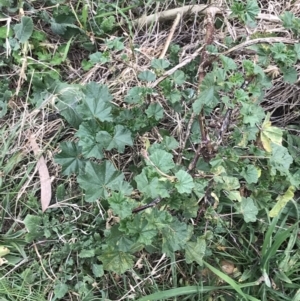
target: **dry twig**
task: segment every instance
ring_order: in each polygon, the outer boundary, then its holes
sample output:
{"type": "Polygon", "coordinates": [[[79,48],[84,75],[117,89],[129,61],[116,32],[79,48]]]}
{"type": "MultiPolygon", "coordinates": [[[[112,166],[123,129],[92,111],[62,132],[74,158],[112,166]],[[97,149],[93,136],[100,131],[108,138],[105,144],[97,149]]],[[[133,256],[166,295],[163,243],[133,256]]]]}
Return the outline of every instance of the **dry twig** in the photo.
{"type": "Polygon", "coordinates": [[[181,18],[181,14],[179,13],[177,13],[176,19],[175,19],[173,24],[169,35],[162,51],[159,57],[160,59],[164,58],[165,55],[170,44],[174,34],[176,28],[181,18]]]}

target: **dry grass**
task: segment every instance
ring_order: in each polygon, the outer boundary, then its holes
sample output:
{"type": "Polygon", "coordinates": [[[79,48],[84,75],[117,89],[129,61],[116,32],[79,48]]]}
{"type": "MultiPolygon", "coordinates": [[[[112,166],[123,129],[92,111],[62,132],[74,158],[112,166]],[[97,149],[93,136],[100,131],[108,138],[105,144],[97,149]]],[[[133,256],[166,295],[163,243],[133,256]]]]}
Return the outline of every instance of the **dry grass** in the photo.
{"type": "MultiPolygon", "coordinates": [[[[148,69],[152,59],[158,58],[165,44],[172,23],[166,24],[155,22],[148,27],[136,28],[133,30],[134,35],[129,38],[129,32],[122,35],[125,39],[124,43],[126,46],[125,52],[129,58],[128,62],[124,62],[120,55],[115,54],[113,58],[113,63],[106,67],[102,65],[96,66],[85,74],[82,74],[81,84],[90,81],[94,81],[107,84],[114,97],[114,101],[116,105],[122,105],[127,92],[130,88],[142,85],[137,76],[138,72],[148,69]],[[132,45],[138,45],[138,49],[133,49],[132,45]]],[[[296,15],[300,14],[299,3],[292,4],[288,1],[284,1],[278,2],[274,1],[266,2],[261,1],[262,13],[257,21],[257,27],[254,29],[243,27],[229,19],[226,20],[226,25],[217,30],[214,39],[213,44],[217,46],[224,45],[224,37],[230,34],[233,40],[237,41],[241,38],[246,38],[257,34],[274,33],[283,38],[290,38],[278,20],[279,15],[285,11],[291,9],[296,15]],[[274,20],[266,17],[270,15],[276,17],[274,20]]],[[[282,126],[286,126],[298,117],[298,113],[293,113],[292,109],[297,107],[299,103],[297,96],[298,84],[292,85],[283,83],[282,76],[278,75],[273,78],[273,87],[267,91],[264,101],[264,105],[266,109],[271,111],[282,109],[282,116],[273,116],[276,123],[282,126]]],[[[192,55],[204,42],[205,34],[205,27],[203,15],[193,14],[182,19],[173,36],[172,43],[181,46],[180,62],[192,55]]],[[[235,52],[231,55],[237,63],[241,62],[246,59],[254,60],[257,58],[252,54],[246,55],[242,50],[235,52]]],[[[164,121],[168,124],[179,122],[172,109],[168,108],[166,112],[168,112],[169,119],[164,121]]],[[[162,94],[158,93],[152,101],[157,101],[164,105],[165,110],[167,105],[162,94]]],[[[230,7],[229,3],[221,1],[218,3],[214,2],[214,6],[221,7],[225,9],[230,7]]],[[[166,7],[160,7],[160,12],[168,8],[166,7]]],[[[187,83],[183,88],[190,87],[190,83],[187,83]]],[[[102,47],[101,51],[108,50],[102,47]]],[[[224,47],[224,51],[229,51],[224,47]]],[[[82,73],[79,69],[77,73],[82,73]]],[[[165,58],[168,59],[168,53],[165,58]]]]}
{"type": "MultiPolygon", "coordinates": [[[[100,64],[94,66],[91,70],[84,72],[81,67],[80,62],[87,54],[74,47],[70,49],[68,64],[64,66],[68,81],[83,84],[93,81],[108,85],[109,89],[113,96],[113,101],[116,106],[130,106],[124,103],[124,99],[130,88],[143,85],[137,77],[138,73],[150,67],[151,60],[159,57],[164,47],[172,25],[172,21],[166,22],[155,22],[143,27],[135,26],[132,31],[132,36],[124,25],[115,35],[124,39],[125,51],[113,54],[112,62],[106,65],[100,64]],[[122,57],[126,53],[128,60],[124,61],[122,57]]],[[[39,110],[31,110],[26,98],[16,97],[9,102],[11,112],[1,123],[2,128],[6,123],[11,132],[17,125],[19,128],[17,137],[11,146],[11,152],[20,151],[25,154],[25,165],[34,160],[31,156],[27,141],[29,133],[36,135],[41,148],[45,150],[49,168],[54,179],[60,179],[60,172],[53,160],[53,156],[57,151],[57,145],[52,142],[72,137],[72,130],[65,128],[64,122],[56,113],[55,109],[49,104],[39,110]]],[[[213,45],[223,47],[224,52],[231,52],[225,47],[224,38],[229,35],[236,43],[242,38],[247,41],[253,35],[269,33],[275,33],[280,37],[288,39],[289,37],[278,19],[279,15],[288,10],[300,16],[300,1],[260,1],[261,13],[258,18],[256,28],[241,27],[238,23],[228,18],[228,11],[230,7],[230,1],[215,1],[212,5],[223,10],[224,24],[215,32],[213,45]]],[[[284,83],[281,76],[274,71],[273,87],[267,90],[263,102],[265,109],[273,113],[272,119],[278,125],[284,127],[299,120],[299,90],[298,83],[293,85],[284,83]]],[[[193,56],[204,43],[205,35],[205,17],[202,12],[183,16],[174,32],[171,43],[181,46],[179,65],[193,56]]],[[[168,104],[163,95],[156,84],[156,93],[149,99],[147,103],[158,102],[163,106],[165,113],[164,118],[161,122],[160,127],[168,130],[183,145],[185,138],[185,133],[188,128],[188,120],[184,120],[190,109],[189,105],[185,104],[185,112],[181,114],[176,113],[168,104]]],[[[136,141],[135,147],[131,149],[132,153],[127,153],[121,156],[108,155],[120,169],[125,171],[129,163],[135,159],[143,145],[143,136],[136,141]]],[[[256,60],[256,56],[250,51],[242,48],[229,54],[240,67],[244,59],[256,60]]],[[[160,12],[177,7],[175,3],[167,2],[164,5],[148,8],[147,15],[156,12],[160,12]]],[[[157,127],[145,135],[152,143],[161,139],[157,127]]],[[[36,177],[33,173],[22,187],[20,194],[33,187],[36,177]]],[[[40,25],[40,30],[46,30],[50,46],[58,47],[57,38],[40,25]]],[[[219,124],[218,115],[216,111],[211,116],[207,124],[214,125],[219,124]]],[[[187,82],[181,88],[196,88],[197,82],[193,83],[187,82]]],[[[106,45],[102,44],[98,51],[104,51],[108,50],[106,45]]],[[[165,58],[169,58],[168,51],[165,58]]],[[[270,72],[269,67],[265,72],[270,72]]],[[[300,65],[296,68],[300,69],[300,65]]]]}

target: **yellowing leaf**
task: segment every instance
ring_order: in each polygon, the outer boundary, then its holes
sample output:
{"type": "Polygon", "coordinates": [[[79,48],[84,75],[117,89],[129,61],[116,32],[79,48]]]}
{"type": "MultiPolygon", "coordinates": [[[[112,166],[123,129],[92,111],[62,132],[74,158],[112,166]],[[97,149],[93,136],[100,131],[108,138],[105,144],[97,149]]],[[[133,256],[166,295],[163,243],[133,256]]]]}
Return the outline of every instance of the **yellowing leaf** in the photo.
{"type": "Polygon", "coordinates": [[[235,200],[239,202],[243,201],[242,200],[242,198],[239,191],[229,191],[227,196],[230,200],[235,201],[235,200]]]}
{"type": "Polygon", "coordinates": [[[232,275],[235,272],[236,268],[234,264],[234,263],[231,262],[226,260],[222,260],[220,263],[220,266],[223,272],[228,275],[232,275]]]}
{"type": "Polygon", "coordinates": [[[248,136],[248,133],[243,133],[243,136],[241,140],[238,144],[239,147],[243,147],[242,148],[247,146],[248,138],[247,140],[248,136]]]}
{"type": "Polygon", "coordinates": [[[0,257],[0,266],[1,266],[8,263],[8,261],[4,258],[0,257]]]}
{"type": "Polygon", "coordinates": [[[4,256],[10,253],[10,250],[8,248],[4,246],[0,246],[0,266],[4,265],[2,264],[7,264],[8,262],[5,258],[1,257],[4,256]]]}
{"type": "Polygon", "coordinates": [[[279,196],[276,198],[277,202],[270,212],[269,211],[269,216],[272,217],[276,217],[285,206],[294,196],[295,188],[292,186],[290,186],[283,196],[279,196]]]}
{"type": "Polygon", "coordinates": [[[271,152],[272,150],[271,146],[271,142],[275,143],[276,144],[281,145],[282,141],[282,130],[277,127],[275,127],[271,126],[270,117],[270,113],[268,113],[266,117],[264,122],[263,122],[260,136],[263,146],[266,151],[271,152]]]}
{"type": "Polygon", "coordinates": [[[10,251],[7,247],[3,246],[0,246],[0,257],[2,257],[10,253],[10,251]]]}
{"type": "Polygon", "coordinates": [[[148,138],[145,137],[143,143],[144,141],[144,147],[147,151],[148,150],[150,146],[150,142],[148,138]]]}

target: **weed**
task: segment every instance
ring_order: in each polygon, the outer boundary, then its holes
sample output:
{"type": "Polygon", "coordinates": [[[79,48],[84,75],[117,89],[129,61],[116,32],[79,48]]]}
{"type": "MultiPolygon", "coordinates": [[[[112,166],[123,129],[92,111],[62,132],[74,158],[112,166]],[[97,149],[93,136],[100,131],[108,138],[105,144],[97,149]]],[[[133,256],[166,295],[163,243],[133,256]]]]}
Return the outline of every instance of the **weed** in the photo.
{"type": "Polygon", "coordinates": [[[228,15],[218,7],[196,7],[199,17],[182,16],[179,30],[174,22],[171,32],[174,43],[168,44],[167,34],[170,30],[167,13],[151,16],[151,11],[163,10],[163,4],[150,1],[145,5],[149,19],[145,20],[147,31],[138,26],[139,1],[121,1],[116,4],[96,1],[53,1],[25,3],[2,2],[4,24],[0,29],[0,48],[5,55],[0,66],[5,78],[0,85],[1,146],[0,159],[1,224],[0,253],[1,270],[0,295],[9,300],[45,300],[174,300],[179,297],[188,300],[299,300],[299,206],[297,202],[299,184],[299,163],[298,112],[296,108],[287,120],[282,117],[298,104],[292,94],[274,108],[282,113],[275,115],[271,97],[276,89],[295,89],[299,56],[298,17],[281,5],[281,16],[271,20],[279,21],[290,38],[283,37],[279,29],[268,33],[260,29],[270,25],[260,12],[267,10],[266,4],[251,0],[244,2],[226,1],[232,12],[228,15]],[[45,212],[40,209],[40,192],[44,185],[38,176],[40,156],[44,159],[52,176],[52,199],[45,212]],[[33,133],[42,151],[40,155],[30,155],[30,140],[33,133]],[[195,33],[200,24],[205,27],[205,33],[195,33]]]}

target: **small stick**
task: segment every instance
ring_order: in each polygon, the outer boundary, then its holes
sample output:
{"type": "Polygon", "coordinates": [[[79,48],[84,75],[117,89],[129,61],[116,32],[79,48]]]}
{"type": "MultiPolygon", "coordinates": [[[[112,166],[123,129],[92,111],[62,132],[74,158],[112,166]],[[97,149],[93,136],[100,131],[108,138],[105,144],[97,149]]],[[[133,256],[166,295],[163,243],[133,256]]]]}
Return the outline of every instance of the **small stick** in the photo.
{"type": "Polygon", "coordinates": [[[222,124],[218,137],[217,142],[219,145],[222,141],[222,138],[224,134],[227,130],[229,126],[231,116],[232,112],[232,109],[228,109],[226,113],[223,121],[222,124]]]}
{"type": "Polygon", "coordinates": [[[149,208],[156,206],[162,199],[160,196],[158,197],[148,204],[144,205],[145,206],[141,206],[132,210],[132,213],[137,213],[146,209],[149,208]]]}
{"type": "MultiPolygon", "coordinates": [[[[132,21],[134,25],[140,26],[140,27],[151,24],[152,22],[159,21],[163,21],[170,20],[174,19],[177,15],[178,13],[181,15],[196,13],[205,13],[207,8],[210,6],[201,4],[199,5],[189,5],[164,11],[147,16],[142,16],[142,17],[132,21]]],[[[219,8],[216,8],[219,10],[219,14],[223,11],[219,8]]]]}
{"type": "MultiPolygon", "coordinates": [[[[201,93],[200,86],[203,81],[206,74],[205,68],[209,65],[208,52],[207,54],[206,47],[207,45],[211,45],[213,43],[214,35],[215,30],[214,25],[215,16],[218,11],[215,7],[211,7],[206,10],[206,17],[207,25],[206,25],[205,48],[202,49],[201,54],[201,63],[198,70],[199,75],[198,88],[199,86],[198,92],[201,93]]],[[[190,172],[195,168],[198,161],[200,157],[201,153],[205,161],[209,161],[212,150],[212,146],[208,134],[205,121],[204,109],[203,108],[198,116],[199,125],[200,129],[202,142],[199,144],[194,157],[188,167],[188,171],[190,172]]]]}
{"type": "Polygon", "coordinates": [[[159,57],[159,59],[160,59],[164,58],[170,44],[174,34],[176,28],[181,18],[181,14],[182,13],[178,12],[173,24],[169,35],[167,39],[163,49],[159,57]]]}
{"type": "MultiPolygon", "coordinates": [[[[162,21],[171,20],[175,18],[178,12],[182,15],[190,14],[194,13],[203,14],[207,14],[207,9],[209,5],[200,4],[196,5],[189,5],[164,11],[147,16],[145,15],[139,18],[132,21],[134,25],[141,26],[139,27],[147,26],[153,22],[158,21],[162,21]]],[[[256,17],[257,20],[265,20],[271,22],[278,23],[282,23],[281,19],[278,16],[270,14],[259,13],[256,17]]],[[[221,14],[229,16],[233,12],[229,9],[225,10],[219,7],[213,6],[217,14],[221,14]]],[[[121,26],[125,22],[119,22],[121,26]]]]}
{"type": "Polygon", "coordinates": [[[191,130],[194,120],[195,116],[194,112],[193,112],[189,121],[185,135],[179,149],[178,154],[177,164],[180,165],[182,161],[182,153],[186,145],[188,139],[190,135],[191,130]]]}
{"type": "Polygon", "coordinates": [[[277,43],[282,42],[280,43],[290,44],[294,44],[299,43],[299,40],[297,40],[281,37],[270,37],[266,38],[259,38],[251,40],[246,41],[231,48],[223,52],[224,53],[216,54],[217,55],[226,55],[237,50],[239,50],[243,48],[248,47],[255,44],[268,43],[268,44],[277,43]]]}
{"type": "Polygon", "coordinates": [[[185,66],[198,56],[204,47],[205,46],[203,46],[198,49],[190,56],[186,58],[180,63],[171,69],[165,72],[165,74],[163,75],[150,85],[151,88],[153,88],[155,87],[162,81],[167,77],[171,75],[176,71],[181,68],[185,66]]]}

